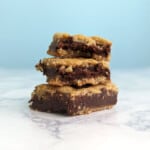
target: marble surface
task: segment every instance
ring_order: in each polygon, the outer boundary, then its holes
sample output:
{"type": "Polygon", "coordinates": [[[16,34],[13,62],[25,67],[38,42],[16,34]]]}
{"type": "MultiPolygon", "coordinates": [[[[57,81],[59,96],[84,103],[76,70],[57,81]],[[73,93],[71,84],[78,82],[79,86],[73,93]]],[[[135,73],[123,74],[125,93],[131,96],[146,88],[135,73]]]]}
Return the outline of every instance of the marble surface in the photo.
{"type": "Polygon", "coordinates": [[[113,149],[118,150],[131,149],[142,150],[140,149],[149,150],[150,148],[150,69],[132,70],[112,70],[112,79],[118,86],[120,90],[118,100],[118,104],[113,109],[105,111],[97,112],[88,115],[73,117],[69,117],[61,115],[51,114],[29,110],[27,101],[30,99],[30,95],[35,85],[44,82],[45,78],[38,72],[31,70],[12,70],[0,69],[0,150],[71,150],[78,150],[82,149],[91,150],[111,150],[113,149]]]}

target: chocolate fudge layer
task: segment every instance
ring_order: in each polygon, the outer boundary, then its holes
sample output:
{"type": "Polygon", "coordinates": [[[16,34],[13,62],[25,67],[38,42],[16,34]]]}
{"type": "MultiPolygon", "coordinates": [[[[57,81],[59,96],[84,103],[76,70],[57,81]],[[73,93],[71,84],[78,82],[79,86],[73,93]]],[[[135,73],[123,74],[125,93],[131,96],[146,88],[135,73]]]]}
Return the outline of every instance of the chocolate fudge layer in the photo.
{"type": "Polygon", "coordinates": [[[103,84],[109,80],[110,80],[110,74],[109,67],[107,63],[103,61],[103,62],[98,61],[93,59],[75,58],[66,59],[52,58],[45,58],[36,65],[37,70],[39,70],[43,72],[43,74],[47,76],[47,80],[50,85],[57,86],[71,85],[78,86],[83,86],[89,84],[93,85],[100,84],[100,83],[103,84]]]}
{"type": "Polygon", "coordinates": [[[30,101],[30,107],[36,110],[42,111],[45,112],[52,112],[65,113],[69,115],[77,115],[86,114],[91,112],[110,108],[117,103],[117,95],[118,91],[115,85],[109,82],[105,85],[99,85],[86,87],[77,89],[69,86],[59,87],[55,87],[48,84],[42,84],[36,87],[32,94],[32,97],[30,101]]]}
{"type": "Polygon", "coordinates": [[[66,33],[58,33],[54,34],[52,43],[51,43],[47,52],[48,54],[59,57],[66,58],[73,58],[80,57],[89,58],[93,58],[97,60],[102,60],[109,61],[110,59],[110,55],[111,47],[112,43],[109,41],[103,38],[97,36],[89,37],[83,35],[77,34],[79,35],[70,35],[66,33]]]}

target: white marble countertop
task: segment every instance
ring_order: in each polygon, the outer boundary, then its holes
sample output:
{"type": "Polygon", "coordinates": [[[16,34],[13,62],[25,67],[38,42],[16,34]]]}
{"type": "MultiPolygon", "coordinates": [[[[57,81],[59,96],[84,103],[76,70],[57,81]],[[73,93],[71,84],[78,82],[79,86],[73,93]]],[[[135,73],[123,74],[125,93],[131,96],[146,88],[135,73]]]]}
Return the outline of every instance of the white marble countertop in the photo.
{"type": "Polygon", "coordinates": [[[30,95],[35,85],[44,82],[45,78],[38,72],[30,70],[10,70],[0,69],[0,150],[72,150],[113,150],[111,149],[120,150],[128,150],[132,149],[141,150],[150,150],[150,69],[118,71],[113,71],[112,79],[118,86],[120,90],[118,100],[118,104],[113,109],[94,113],[88,115],[73,117],[69,117],[60,115],[44,113],[30,110],[27,103],[30,98],[30,95]]]}

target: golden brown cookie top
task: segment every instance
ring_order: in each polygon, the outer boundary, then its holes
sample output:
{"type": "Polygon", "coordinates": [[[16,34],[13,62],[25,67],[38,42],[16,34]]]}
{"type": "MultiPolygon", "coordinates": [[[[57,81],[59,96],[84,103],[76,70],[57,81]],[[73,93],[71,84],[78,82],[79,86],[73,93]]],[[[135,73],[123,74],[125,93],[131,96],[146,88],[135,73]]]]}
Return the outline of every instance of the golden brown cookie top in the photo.
{"type": "Polygon", "coordinates": [[[89,95],[101,93],[103,89],[107,89],[105,90],[109,92],[109,91],[118,92],[118,88],[114,84],[109,81],[104,85],[99,85],[91,86],[84,88],[85,87],[81,88],[74,88],[70,86],[64,86],[60,87],[52,86],[48,84],[43,84],[36,86],[36,87],[33,93],[32,92],[33,96],[35,94],[41,97],[42,96],[46,93],[45,92],[48,94],[60,93],[64,94],[68,94],[70,96],[74,96],[89,95]]]}
{"type": "Polygon", "coordinates": [[[80,66],[85,66],[87,67],[91,65],[102,64],[102,66],[106,67],[107,68],[109,67],[108,63],[104,61],[98,61],[93,59],[77,58],[63,58],[65,59],[61,58],[45,58],[39,62],[40,63],[35,66],[37,66],[41,64],[43,64],[47,66],[53,67],[60,66],[64,66],[62,65],[67,66],[73,66],[71,67],[80,66]]]}
{"type": "Polygon", "coordinates": [[[71,35],[67,33],[55,33],[53,37],[54,42],[55,41],[59,41],[57,40],[68,38],[68,37],[72,37],[73,41],[87,44],[88,45],[94,45],[101,44],[108,45],[106,44],[111,45],[113,44],[110,42],[110,41],[103,38],[99,36],[91,36],[91,37],[80,34],[71,35]]]}

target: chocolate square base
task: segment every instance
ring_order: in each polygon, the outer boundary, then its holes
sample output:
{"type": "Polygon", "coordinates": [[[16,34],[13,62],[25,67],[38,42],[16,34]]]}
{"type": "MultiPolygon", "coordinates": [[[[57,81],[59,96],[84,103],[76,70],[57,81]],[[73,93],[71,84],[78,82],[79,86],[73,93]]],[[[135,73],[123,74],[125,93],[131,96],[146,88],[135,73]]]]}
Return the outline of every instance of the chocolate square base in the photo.
{"type": "Polygon", "coordinates": [[[44,84],[42,85],[37,86],[32,95],[32,97],[30,101],[30,107],[33,109],[45,112],[51,112],[64,113],[68,115],[78,115],[85,114],[96,111],[110,108],[117,103],[117,88],[112,84],[107,84],[106,86],[100,85],[87,87],[79,89],[78,89],[71,87],[65,86],[67,87],[52,87],[48,84],[44,84]]]}

